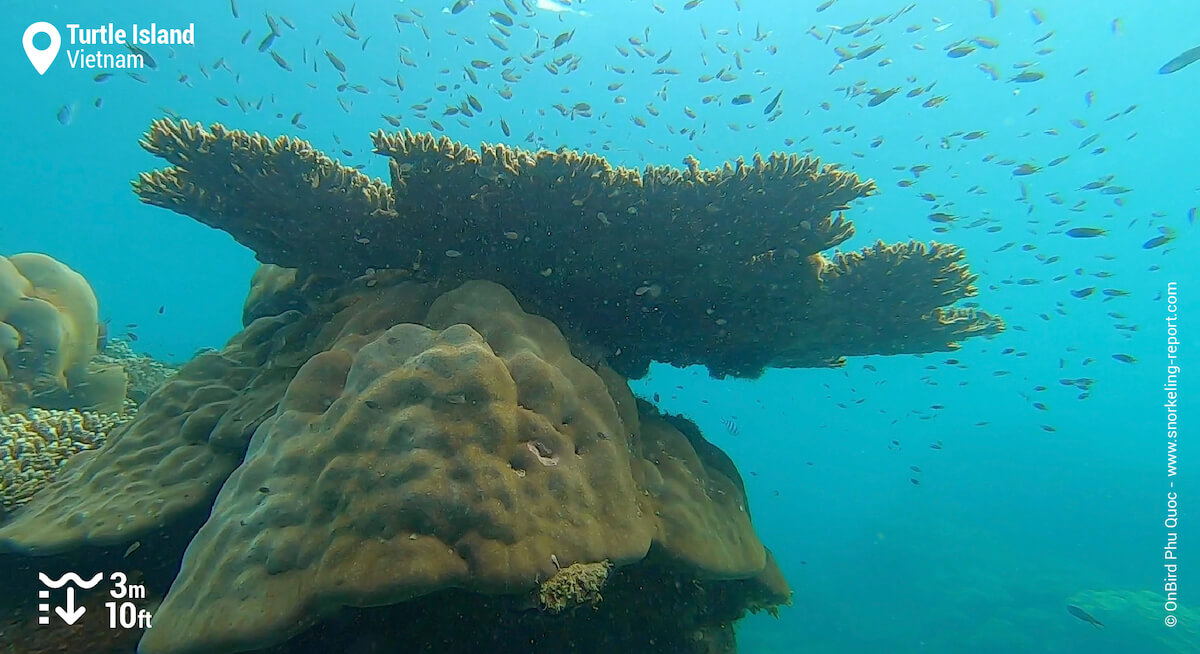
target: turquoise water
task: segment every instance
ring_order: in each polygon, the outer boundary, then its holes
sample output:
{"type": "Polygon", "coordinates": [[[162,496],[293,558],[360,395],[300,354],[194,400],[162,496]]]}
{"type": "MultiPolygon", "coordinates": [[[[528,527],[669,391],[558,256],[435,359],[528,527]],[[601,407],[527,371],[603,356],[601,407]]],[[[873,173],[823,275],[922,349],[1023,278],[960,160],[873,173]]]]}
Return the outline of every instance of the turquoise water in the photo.
{"type": "Polygon", "coordinates": [[[680,2],[591,2],[537,11],[508,38],[510,53],[492,46],[487,13],[503,4],[482,0],[458,14],[443,11],[451,2],[359,3],[353,14],[362,40],[349,39],[330,17],[351,4],[241,3],[235,19],[225,1],[160,8],[160,3],[69,4],[11,7],[3,20],[9,45],[0,80],[7,91],[2,183],[8,208],[0,226],[0,253],[46,251],[86,275],[118,336],[132,323],[139,350],[172,361],[221,344],[237,330],[254,256],[223,233],[135,200],[128,183],[159,164],[136,144],[151,120],[169,111],[192,120],[304,139],[373,175],[386,177],[386,162],[371,153],[367,132],[391,128],[381,113],[418,132],[431,127],[411,106],[425,102],[454,140],[598,151],[618,165],[678,164],[691,153],[707,166],[773,149],[812,153],[877,181],[880,192],[847,212],[858,229],[847,250],[884,240],[944,240],[963,246],[979,279],[979,306],[1002,315],[1010,328],[997,338],[969,341],[955,354],[852,358],[842,370],[772,370],[758,380],[713,380],[703,370],[657,367],[634,388],[693,419],[741,467],[760,537],[771,546],[795,592],[794,606],[743,622],[738,638],[744,652],[1196,652],[1189,568],[1191,537],[1186,416],[1177,478],[1167,479],[1163,401],[1166,284],[1177,282],[1185,359],[1196,235],[1188,213],[1198,206],[1194,109],[1200,65],[1160,76],[1158,67],[1199,42],[1200,8],[1191,3],[998,3],[994,19],[986,2],[925,2],[857,37],[834,29],[902,12],[906,4],[843,0],[818,13],[816,3],[708,0],[689,10],[680,2]],[[43,77],[30,68],[18,43],[26,26],[37,20],[65,24],[195,23],[196,46],[145,46],[159,64],[139,82],[120,72],[101,83],[60,56],[43,77]],[[1179,626],[1163,626],[1163,521],[1170,481],[1181,495],[1179,626]],[[501,59],[532,51],[573,30],[571,40],[528,66],[516,58],[511,100],[499,97],[501,59]],[[1107,626],[1098,630],[1065,611],[1087,592],[1142,598],[1091,612],[1107,626]],[[263,11],[292,20],[272,46],[295,70],[288,72],[256,47],[267,31],[263,11]],[[438,114],[468,89],[485,108],[464,122],[438,114]],[[344,89],[324,50],[333,52],[369,94],[344,89]],[[554,76],[542,62],[573,52],[579,69],[554,76]],[[833,72],[841,47],[852,53],[879,43],[884,47],[833,72]],[[874,107],[848,89],[901,91],[874,107]],[[592,116],[563,116],[553,105],[590,104],[592,116]],[[415,9],[425,17],[397,29],[392,14],[415,9]],[[1066,229],[1107,229],[1101,238],[1071,238],[1066,229]],[[768,121],[762,110],[781,89],[778,118],[768,121]],[[1081,187],[1111,175],[1112,194],[1081,187]],[[1009,81],[1028,69],[1045,73],[1037,82],[1009,81]],[[1165,228],[1175,237],[1162,247],[1145,248],[1165,228]],[[642,40],[655,56],[621,55],[642,40]],[[962,58],[946,56],[957,43],[976,47],[962,58]],[[1088,393],[1060,381],[1094,378],[1088,393]],[[737,79],[698,82],[724,69],[737,79]],[[929,219],[931,212],[957,216],[950,224],[929,219]],[[403,93],[379,79],[403,77],[403,93]],[[479,86],[465,80],[464,66],[477,72],[479,86]],[[1041,170],[1015,176],[1023,163],[1041,170]],[[446,97],[437,85],[463,88],[446,97]]]}

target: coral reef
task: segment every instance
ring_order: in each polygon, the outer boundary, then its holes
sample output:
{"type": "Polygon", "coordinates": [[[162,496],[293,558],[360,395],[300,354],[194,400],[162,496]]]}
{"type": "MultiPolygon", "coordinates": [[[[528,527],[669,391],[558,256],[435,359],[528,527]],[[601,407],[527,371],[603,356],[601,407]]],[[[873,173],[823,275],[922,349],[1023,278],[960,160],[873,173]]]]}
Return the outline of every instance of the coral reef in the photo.
{"type": "Polygon", "coordinates": [[[94,362],[99,334],[98,305],[91,287],[83,277],[60,262],[44,254],[26,253],[0,258],[0,410],[8,411],[35,406],[60,409],[77,408],[108,412],[121,411],[126,394],[126,377],[121,367],[94,362]]]}
{"type": "Polygon", "coordinates": [[[950,306],[977,293],[961,248],[939,243],[882,245],[828,259],[820,253],[851,238],[854,226],[839,213],[874,190],[873,184],[813,159],[779,154],[706,170],[690,159],[687,168],[649,167],[643,171],[613,167],[600,157],[569,152],[530,152],[495,145],[476,150],[443,138],[410,133],[373,135],[376,152],[390,157],[391,187],[334,162],[304,142],[159,119],[144,137],[141,145],[173,166],[140,176],[133,187],[143,201],[179,212],[227,232],[254,251],[261,261],[339,280],[392,268],[424,281],[486,279],[500,283],[558,326],[600,348],[609,364],[626,376],[643,376],[652,359],[677,365],[704,364],[713,374],[755,376],[766,367],[840,365],[845,355],[949,350],[964,338],[1000,332],[1004,322],[985,313],[950,306]]]}
{"type": "Polygon", "coordinates": [[[117,339],[108,341],[103,351],[96,355],[95,361],[103,364],[119,366],[124,369],[128,380],[127,395],[129,399],[140,405],[155,390],[162,385],[177,372],[178,367],[167,364],[145,355],[136,353],[127,341],[117,339]]]}
{"type": "Polygon", "coordinates": [[[39,490],[55,479],[61,466],[70,458],[79,452],[96,449],[103,445],[109,433],[131,417],[127,413],[100,413],[75,410],[52,410],[33,408],[25,412],[0,415],[0,516],[23,505],[39,490]]]}
{"type": "MultiPolygon", "coordinates": [[[[744,485],[735,465],[690,422],[633,397],[626,378],[643,374],[651,361],[706,365],[713,374],[754,376],[770,366],[831,366],[849,355],[938,351],[1004,328],[998,317],[952,305],[977,293],[961,249],[946,244],[886,244],[825,256],[855,233],[841,212],[874,191],[873,184],[813,159],[776,154],[705,170],[690,158],[686,168],[615,169],[599,156],[485,146],[479,150],[427,135],[375,133],[375,150],[390,159],[390,185],[339,165],[304,142],[166,120],[154,122],[141,145],[172,165],[133,182],[138,197],[228,232],[262,260],[243,309],[244,329],[221,350],[202,352],[172,375],[116,355],[148,397],[133,419],[113,429],[101,448],[77,453],[54,479],[0,526],[0,551],[51,556],[85,552],[101,559],[146,540],[157,543],[148,574],[173,580],[138,648],[142,654],[327,651],[349,639],[398,638],[412,651],[655,651],[691,654],[734,652],[733,623],[747,612],[774,612],[791,598],[785,579],[753,528],[744,485]],[[496,629],[463,630],[483,622],[496,629]]],[[[37,352],[15,322],[0,344],[24,363],[37,352]]],[[[14,277],[12,298],[33,288],[14,277]]]]}
{"type": "MultiPolygon", "coordinates": [[[[634,399],[624,379],[599,362],[593,368],[578,359],[553,323],[523,311],[508,290],[489,282],[470,282],[451,290],[380,273],[309,297],[278,315],[259,317],[221,351],[201,354],[151,396],[133,420],[115,431],[102,449],[76,456],[61,477],[0,528],[0,549],[37,553],[69,552],[88,544],[119,547],[211,505],[208,517],[187,548],[178,576],[139,646],[146,654],[245,651],[280,643],[351,608],[402,604],[455,589],[472,597],[535,597],[542,583],[576,564],[603,561],[642,579],[680,578],[721,598],[725,608],[700,608],[712,599],[701,592],[692,597],[695,629],[731,634],[728,625],[746,610],[768,609],[788,600],[790,592],[752,527],[742,482],[731,462],[683,419],[666,417],[634,399]]],[[[591,599],[588,583],[573,595],[577,602],[591,599]]],[[[658,604],[644,608],[655,615],[668,608],[658,604]]],[[[265,295],[296,291],[286,284],[265,295]]],[[[624,616],[629,604],[606,609],[624,616]]]]}

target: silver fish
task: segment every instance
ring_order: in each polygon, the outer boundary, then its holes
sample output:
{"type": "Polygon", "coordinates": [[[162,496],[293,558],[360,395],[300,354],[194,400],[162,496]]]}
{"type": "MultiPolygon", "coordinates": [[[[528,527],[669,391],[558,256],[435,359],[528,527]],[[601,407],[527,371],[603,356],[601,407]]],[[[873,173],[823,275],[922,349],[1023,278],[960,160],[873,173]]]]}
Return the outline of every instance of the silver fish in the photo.
{"type": "Polygon", "coordinates": [[[1175,72],[1182,69],[1200,59],[1200,45],[1183,52],[1172,59],[1165,64],[1158,70],[1159,74],[1167,74],[1175,72]]]}

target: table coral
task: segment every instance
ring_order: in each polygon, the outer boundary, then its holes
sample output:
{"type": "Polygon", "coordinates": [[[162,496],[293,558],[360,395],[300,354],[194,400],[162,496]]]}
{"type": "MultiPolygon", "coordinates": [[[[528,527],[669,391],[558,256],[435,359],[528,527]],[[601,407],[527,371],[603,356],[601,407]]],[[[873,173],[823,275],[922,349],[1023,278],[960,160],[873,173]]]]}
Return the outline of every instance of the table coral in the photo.
{"type": "Polygon", "coordinates": [[[253,135],[223,127],[161,120],[154,122],[141,144],[173,166],[141,176],[133,185],[142,201],[176,211],[228,232],[265,262],[343,280],[372,270],[401,269],[419,279],[488,279],[504,285],[556,324],[603,348],[610,364],[627,376],[643,376],[652,360],[679,365],[703,364],[715,375],[756,376],[768,367],[834,366],[849,355],[911,353],[951,350],[963,339],[1002,331],[1003,321],[982,311],[951,306],[977,292],[962,249],[941,243],[881,245],[845,255],[822,255],[852,237],[855,227],[841,213],[876,190],[873,183],[815,159],[777,153],[706,170],[691,158],[684,169],[651,166],[642,171],[612,166],[601,157],[569,151],[533,152],[497,145],[475,149],[443,137],[407,132],[373,134],[375,151],[390,158],[391,186],[336,163],[301,140],[253,135]]]}

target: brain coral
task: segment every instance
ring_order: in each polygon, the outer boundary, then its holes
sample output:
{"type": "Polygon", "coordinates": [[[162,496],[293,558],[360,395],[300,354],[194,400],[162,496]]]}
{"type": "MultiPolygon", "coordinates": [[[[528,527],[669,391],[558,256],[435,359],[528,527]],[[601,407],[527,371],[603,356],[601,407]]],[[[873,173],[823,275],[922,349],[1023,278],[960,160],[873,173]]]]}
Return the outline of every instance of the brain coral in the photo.
{"type": "Polygon", "coordinates": [[[107,412],[120,411],[125,395],[126,375],[119,366],[92,366],[92,360],[96,353],[99,329],[97,301],[91,287],[83,277],[60,262],[44,254],[24,253],[0,259],[0,403],[13,407],[34,405],[49,408],[84,408],[107,412]]]}

